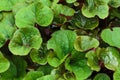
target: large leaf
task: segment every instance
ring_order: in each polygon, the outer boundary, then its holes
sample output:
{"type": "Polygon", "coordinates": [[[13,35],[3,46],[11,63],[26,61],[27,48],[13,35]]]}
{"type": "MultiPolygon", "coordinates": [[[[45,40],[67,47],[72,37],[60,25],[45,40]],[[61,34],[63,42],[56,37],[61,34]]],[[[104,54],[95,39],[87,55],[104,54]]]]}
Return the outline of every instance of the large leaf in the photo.
{"type": "Polygon", "coordinates": [[[70,72],[71,71],[75,74],[76,80],[84,80],[92,74],[92,70],[90,68],[87,64],[87,60],[85,58],[85,53],[77,52],[79,51],[74,51],[72,54],[71,58],[67,58],[66,62],[65,63],[66,70],[67,68],[70,72]]]}
{"type": "Polygon", "coordinates": [[[104,29],[101,34],[101,37],[103,40],[104,41],[110,45],[110,46],[114,46],[120,48],[120,37],[119,36],[120,32],[120,28],[119,27],[115,27],[111,30],[112,29],[104,29]]]}
{"type": "Polygon", "coordinates": [[[39,2],[35,4],[35,12],[36,22],[41,26],[47,26],[52,23],[53,17],[54,17],[53,12],[49,7],[44,4],[40,2],[39,2]]]}
{"type": "Polygon", "coordinates": [[[82,11],[83,15],[89,18],[94,17],[96,15],[100,17],[102,19],[106,18],[108,15],[109,9],[108,4],[109,0],[86,0],[86,2],[82,7],[82,11]]]}
{"type": "Polygon", "coordinates": [[[47,75],[43,76],[39,78],[36,79],[38,80],[55,80],[55,77],[52,75],[47,75]]]}
{"type": "Polygon", "coordinates": [[[25,80],[38,80],[36,79],[40,77],[43,76],[43,73],[40,71],[31,71],[27,73],[27,75],[22,79],[25,80]]]}
{"type": "Polygon", "coordinates": [[[92,48],[97,48],[99,45],[99,41],[97,39],[87,36],[78,36],[76,40],[75,41],[74,46],[77,51],[84,51],[88,50],[92,48]]]}
{"type": "Polygon", "coordinates": [[[26,27],[33,27],[35,23],[35,9],[34,4],[32,4],[28,6],[21,9],[16,13],[15,18],[15,22],[17,26],[17,27],[21,28],[26,27]]]}
{"type": "Polygon", "coordinates": [[[10,63],[7,58],[6,59],[0,51],[0,73],[5,72],[7,69],[8,71],[9,66],[10,68],[10,63]]]}
{"type": "Polygon", "coordinates": [[[58,58],[61,59],[67,54],[71,53],[74,48],[74,42],[76,38],[76,33],[74,31],[66,30],[60,30],[56,32],[55,31],[52,35],[52,38],[48,41],[47,46],[48,49],[53,49],[55,52],[58,58]]]}
{"type": "Polygon", "coordinates": [[[92,70],[99,71],[100,71],[99,61],[96,53],[94,52],[96,51],[91,51],[87,52],[85,56],[88,58],[87,62],[88,66],[90,66],[92,70]]]}
{"type": "Polygon", "coordinates": [[[39,31],[35,28],[25,27],[27,28],[21,28],[19,29],[15,32],[13,37],[10,42],[9,46],[9,50],[15,55],[27,55],[30,51],[32,48],[37,49],[39,49],[41,45],[42,41],[41,35],[40,35],[39,31]]]}
{"type": "Polygon", "coordinates": [[[111,80],[109,76],[107,74],[103,73],[98,73],[94,78],[93,80],[111,80]]]}
{"type": "Polygon", "coordinates": [[[72,26],[72,27],[76,27],[84,29],[88,29],[92,30],[96,28],[97,27],[99,23],[98,18],[94,17],[95,18],[86,18],[86,17],[82,15],[81,11],[77,11],[79,12],[75,13],[74,17],[70,20],[70,22],[72,26]]]}

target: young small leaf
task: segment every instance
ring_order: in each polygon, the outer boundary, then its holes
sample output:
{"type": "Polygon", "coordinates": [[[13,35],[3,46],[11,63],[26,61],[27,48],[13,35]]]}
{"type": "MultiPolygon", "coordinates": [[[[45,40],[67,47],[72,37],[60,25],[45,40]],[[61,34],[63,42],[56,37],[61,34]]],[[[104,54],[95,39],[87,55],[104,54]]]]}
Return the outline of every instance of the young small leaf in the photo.
{"type": "Polygon", "coordinates": [[[99,45],[99,41],[97,39],[89,37],[90,36],[78,36],[76,40],[75,41],[74,46],[77,51],[84,51],[88,50],[92,48],[97,48],[99,45]]]}

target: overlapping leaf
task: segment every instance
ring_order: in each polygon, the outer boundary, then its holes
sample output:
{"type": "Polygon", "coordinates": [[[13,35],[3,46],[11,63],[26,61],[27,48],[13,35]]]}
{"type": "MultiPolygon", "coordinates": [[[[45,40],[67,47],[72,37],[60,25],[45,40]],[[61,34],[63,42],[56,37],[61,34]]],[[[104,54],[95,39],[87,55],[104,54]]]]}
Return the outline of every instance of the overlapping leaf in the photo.
{"type": "Polygon", "coordinates": [[[39,49],[41,45],[42,41],[41,35],[40,35],[39,31],[35,28],[25,27],[27,28],[21,28],[19,29],[15,32],[13,37],[10,42],[9,47],[10,51],[15,55],[27,55],[30,51],[32,48],[37,49],[39,49]]]}
{"type": "Polygon", "coordinates": [[[86,0],[86,2],[82,7],[82,11],[83,15],[89,18],[94,17],[96,15],[100,17],[102,19],[106,18],[107,17],[109,12],[109,8],[108,4],[109,0],[86,0]]]}

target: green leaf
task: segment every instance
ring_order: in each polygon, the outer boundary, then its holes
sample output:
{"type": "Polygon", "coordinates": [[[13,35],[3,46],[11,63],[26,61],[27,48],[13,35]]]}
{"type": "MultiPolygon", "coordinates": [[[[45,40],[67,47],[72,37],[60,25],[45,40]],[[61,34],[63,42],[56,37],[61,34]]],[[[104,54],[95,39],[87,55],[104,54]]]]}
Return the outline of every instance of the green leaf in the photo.
{"type": "Polygon", "coordinates": [[[27,73],[27,75],[22,79],[25,80],[38,80],[36,79],[40,77],[43,76],[43,73],[40,71],[31,71],[27,73]]]}
{"type": "Polygon", "coordinates": [[[90,18],[95,16],[95,15],[99,16],[99,18],[103,19],[107,17],[109,12],[109,8],[108,4],[109,0],[86,0],[86,2],[82,7],[82,14],[87,17],[90,18]]]}
{"type": "Polygon", "coordinates": [[[4,12],[2,13],[3,17],[3,18],[0,22],[0,47],[2,47],[5,43],[7,40],[11,39],[11,37],[12,37],[15,30],[14,23],[14,17],[12,13],[8,12],[4,12]]]}
{"type": "Polygon", "coordinates": [[[0,20],[2,20],[3,16],[2,12],[0,12],[0,20]]]}
{"type": "Polygon", "coordinates": [[[35,9],[34,4],[32,4],[28,6],[19,10],[16,14],[15,17],[15,22],[18,28],[31,27],[33,27],[35,23],[35,9]]]}
{"type": "Polygon", "coordinates": [[[39,78],[36,79],[38,80],[55,80],[55,77],[52,75],[47,75],[43,76],[39,78]]]}
{"type": "Polygon", "coordinates": [[[25,2],[27,0],[1,0],[0,3],[0,11],[8,11],[12,10],[12,7],[16,4],[21,2],[25,2]]]}
{"type": "Polygon", "coordinates": [[[47,64],[45,65],[41,66],[36,70],[38,71],[42,71],[44,74],[45,75],[51,74],[51,71],[55,68],[47,64]]]}
{"type": "Polygon", "coordinates": [[[103,40],[104,41],[110,45],[110,46],[114,46],[120,48],[120,37],[119,36],[120,32],[120,28],[118,27],[114,27],[112,30],[108,29],[104,29],[101,34],[101,37],[103,40]]]}
{"type": "Polygon", "coordinates": [[[114,72],[113,76],[113,80],[120,80],[120,68],[119,66],[115,72],[114,72]]]}
{"type": "Polygon", "coordinates": [[[76,2],[76,0],[66,0],[67,3],[72,3],[76,2]]]}
{"type": "Polygon", "coordinates": [[[55,4],[57,3],[53,4],[51,8],[52,8],[56,16],[57,15],[62,14],[66,16],[73,16],[75,12],[75,10],[67,6],[60,4],[55,4]]]}
{"type": "Polygon", "coordinates": [[[12,39],[11,40],[9,44],[9,50],[15,55],[27,55],[30,51],[32,48],[37,49],[39,49],[41,45],[42,41],[41,35],[40,34],[38,30],[39,29],[34,28],[30,27],[32,28],[29,27],[25,27],[27,28],[21,28],[17,30],[14,34],[12,39]]]}
{"type": "Polygon", "coordinates": [[[71,58],[67,58],[66,62],[65,65],[66,63],[66,68],[74,73],[74,74],[76,78],[76,80],[84,80],[89,77],[92,73],[92,71],[88,65],[87,64],[87,60],[85,58],[85,53],[80,53],[82,52],[75,51],[74,53],[73,51],[71,58]]]}
{"type": "Polygon", "coordinates": [[[36,22],[41,26],[47,26],[51,24],[54,16],[53,13],[53,12],[49,7],[44,4],[40,2],[39,2],[35,4],[35,12],[36,22]]]}
{"type": "Polygon", "coordinates": [[[98,26],[99,22],[98,18],[94,17],[95,18],[86,18],[86,17],[82,15],[81,11],[79,11],[76,13],[75,14],[71,20],[70,21],[70,22],[72,26],[72,27],[76,27],[75,26],[79,28],[92,30],[96,28],[98,26]]]}
{"type": "Polygon", "coordinates": [[[18,3],[13,6],[12,11],[15,15],[16,15],[16,14],[19,10],[28,6],[29,5],[25,2],[20,2],[22,3],[18,3]]]}
{"type": "Polygon", "coordinates": [[[98,73],[94,78],[93,80],[111,80],[109,76],[107,74],[103,73],[98,73]]]}
{"type": "Polygon", "coordinates": [[[58,58],[61,59],[67,54],[71,53],[74,48],[74,45],[73,45],[76,38],[76,33],[74,31],[66,30],[61,30],[57,31],[52,34],[52,38],[48,41],[47,46],[48,49],[53,49],[55,52],[58,58]]]}
{"type": "Polygon", "coordinates": [[[102,59],[105,66],[107,68],[114,71],[119,67],[120,59],[120,54],[118,50],[112,47],[107,47],[105,51],[101,53],[100,54],[101,59],[102,59]]]}
{"type": "Polygon", "coordinates": [[[96,71],[100,71],[99,61],[96,53],[94,52],[96,51],[91,51],[87,52],[85,56],[88,58],[87,63],[87,65],[91,67],[91,69],[96,71]]]}
{"type": "Polygon", "coordinates": [[[23,78],[26,74],[27,62],[24,60],[25,59],[19,56],[12,56],[12,59],[11,59],[16,68],[17,72],[16,74],[16,78],[23,78]]]}
{"type": "Polygon", "coordinates": [[[55,67],[57,67],[64,62],[68,55],[68,54],[61,59],[58,58],[55,52],[50,51],[48,54],[47,59],[48,63],[52,66],[55,67]]]}
{"type": "Polygon", "coordinates": [[[15,65],[14,66],[13,62],[10,61],[10,66],[8,70],[0,74],[1,77],[0,78],[2,80],[13,80],[17,75],[17,69],[15,65]]]}
{"type": "Polygon", "coordinates": [[[40,0],[38,1],[45,5],[49,7],[51,7],[52,3],[51,0],[40,0]]]}
{"type": "Polygon", "coordinates": [[[0,51],[0,73],[7,71],[10,66],[10,63],[7,58],[6,59],[0,51]]]}
{"type": "Polygon", "coordinates": [[[44,52],[45,50],[40,49],[42,50],[38,49],[40,50],[32,49],[31,53],[30,51],[30,56],[33,62],[36,63],[43,65],[45,65],[47,62],[47,54],[46,56],[47,52],[45,54],[44,52]]]}
{"type": "Polygon", "coordinates": [[[118,8],[120,5],[120,0],[110,0],[109,3],[109,5],[115,8],[118,8]]]}
{"type": "Polygon", "coordinates": [[[77,51],[84,51],[88,50],[92,48],[97,48],[99,45],[99,41],[97,39],[87,36],[78,36],[76,40],[75,41],[74,46],[77,51]]]}

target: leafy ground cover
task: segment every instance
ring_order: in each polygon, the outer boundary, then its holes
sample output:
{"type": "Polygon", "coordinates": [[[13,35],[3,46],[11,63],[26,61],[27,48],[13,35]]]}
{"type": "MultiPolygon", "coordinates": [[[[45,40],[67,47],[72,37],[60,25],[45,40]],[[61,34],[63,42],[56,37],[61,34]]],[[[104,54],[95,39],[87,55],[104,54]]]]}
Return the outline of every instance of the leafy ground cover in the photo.
{"type": "Polygon", "coordinates": [[[0,0],[0,80],[120,80],[120,0],[0,0]]]}

